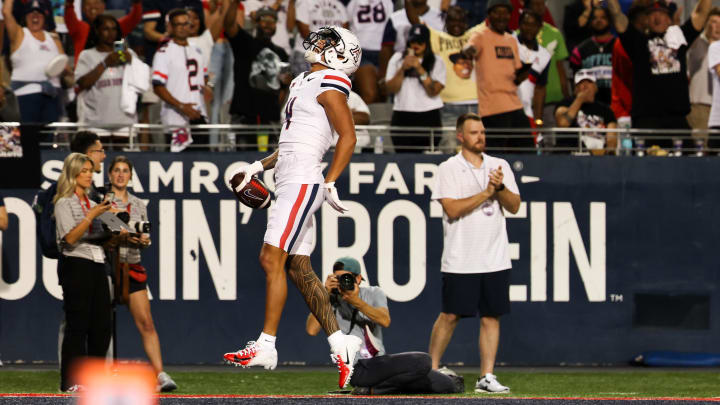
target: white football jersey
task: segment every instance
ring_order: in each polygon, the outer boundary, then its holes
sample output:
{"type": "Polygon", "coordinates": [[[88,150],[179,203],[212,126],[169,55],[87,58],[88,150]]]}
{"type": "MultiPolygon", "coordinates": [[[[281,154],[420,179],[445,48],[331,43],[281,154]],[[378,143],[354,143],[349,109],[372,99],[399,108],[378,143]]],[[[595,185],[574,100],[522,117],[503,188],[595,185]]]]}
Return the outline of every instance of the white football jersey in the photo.
{"type": "Polygon", "coordinates": [[[380,51],[381,45],[384,30],[387,22],[393,12],[394,8],[392,0],[351,0],[347,6],[347,10],[350,21],[350,30],[358,37],[361,46],[364,51],[380,51]]]}
{"type": "MultiPolygon", "coordinates": [[[[198,48],[191,46],[182,46],[170,40],[158,48],[154,56],[152,80],[154,85],[160,84],[165,86],[171,95],[179,101],[185,103],[192,103],[203,116],[207,117],[202,91],[207,73],[207,68],[204,64],[203,56],[198,48]]],[[[163,101],[161,111],[161,121],[163,125],[188,125],[188,118],[163,101]]]]}
{"type": "Polygon", "coordinates": [[[321,163],[324,155],[333,143],[333,128],[322,105],[317,100],[317,96],[326,91],[340,91],[348,98],[351,88],[351,82],[348,76],[340,71],[332,69],[325,69],[315,72],[304,72],[294,79],[290,85],[288,100],[284,110],[285,118],[282,124],[279,140],[279,157],[275,168],[276,186],[288,183],[314,184],[324,182],[321,163]]]}
{"type": "Polygon", "coordinates": [[[549,51],[538,44],[538,50],[534,50],[530,49],[519,41],[518,42],[519,55],[522,62],[532,64],[529,77],[518,86],[518,95],[523,104],[523,110],[528,117],[533,118],[534,114],[532,106],[532,101],[535,93],[536,83],[538,79],[551,61],[552,56],[549,51]]]}

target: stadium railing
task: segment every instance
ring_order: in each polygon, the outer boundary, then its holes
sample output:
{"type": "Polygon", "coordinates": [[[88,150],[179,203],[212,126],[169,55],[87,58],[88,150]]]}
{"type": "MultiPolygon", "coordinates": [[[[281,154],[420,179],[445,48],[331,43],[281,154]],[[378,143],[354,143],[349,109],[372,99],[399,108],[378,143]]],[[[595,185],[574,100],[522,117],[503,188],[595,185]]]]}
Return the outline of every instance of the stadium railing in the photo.
{"type": "MultiPolygon", "coordinates": [[[[593,154],[631,155],[641,156],[646,155],[697,156],[718,155],[720,151],[720,130],[706,130],[702,129],[688,130],[620,128],[611,129],[547,128],[519,129],[487,129],[487,152],[588,155],[593,154]],[[605,139],[605,134],[617,134],[617,146],[612,150],[606,150],[602,153],[588,149],[582,139],[587,136],[605,139]],[[492,146],[499,138],[526,138],[530,135],[541,140],[532,148],[507,148],[492,146]],[[652,146],[659,142],[664,142],[665,149],[652,146]]],[[[65,122],[55,122],[47,125],[42,131],[41,148],[57,148],[66,146],[72,134],[80,130],[96,131],[110,148],[126,151],[170,151],[170,133],[181,128],[154,124],[138,124],[127,126],[109,124],[101,127],[65,122]]],[[[355,152],[380,153],[392,153],[401,150],[391,142],[391,137],[429,137],[425,146],[406,146],[401,149],[421,153],[454,153],[457,149],[455,127],[428,128],[424,127],[395,127],[384,125],[357,125],[356,130],[359,142],[355,152]]],[[[189,127],[193,138],[197,140],[214,135],[216,142],[196,142],[188,146],[185,150],[237,151],[242,150],[268,151],[276,147],[281,125],[242,125],[208,124],[189,127]]]]}

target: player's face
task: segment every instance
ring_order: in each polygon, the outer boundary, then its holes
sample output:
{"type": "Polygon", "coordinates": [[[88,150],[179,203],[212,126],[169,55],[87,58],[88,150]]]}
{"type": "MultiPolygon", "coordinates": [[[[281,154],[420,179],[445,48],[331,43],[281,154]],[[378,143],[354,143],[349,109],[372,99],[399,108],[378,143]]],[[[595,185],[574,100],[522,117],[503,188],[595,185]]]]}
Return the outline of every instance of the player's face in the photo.
{"type": "Polygon", "coordinates": [[[126,163],[122,162],[117,162],[113,167],[109,174],[110,182],[113,187],[120,189],[124,189],[128,184],[131,178],[132,174],[130,168],[126,163]]]}
{"type": "Polygon", "coordinates": [[[509,9],[504,6],[495,6],[490,12],[488,16],[489,22],[492,29],[497,32],[504,32],[507,30],[511,14],[509,9]]]}
{"type": "Polygon", "coordinates": [[[477,154],[484,152],[486,147],[485,127],[481,121],[469,119],[464,122],[463,127],[461,132],[458,132],[457,137],[463,148],[477,154]]]}
{"type": "Polygon", "coordinates": [[[93,163],[86,161],[83,166],[80,172],[76,177],[76,182],[80,187],[87,188],[91,187],[93,172],[93,163]]]}
{"type": "Polygon", "coordinates": [[[94,166],[94,171],[99,173],[101,170],[101,165],[104,160],[106,156],[103,147],[102,143],[98,140],[86,150],[86,154],[90,157],[93,162],[94,166]]]}
{"type": "Polygon", "coordinates": [[[82,5],[82,10],[83,14],[87,17],[88,21],[92,22],[99,15],[105,13],[105,2],[102,0],[83,0],[82,5]]]}
{"type": "Polygon", "coordinates": [[[668,29],[672,22],[671,18],[666,12],[657,10],[659,11],[652,11],[648,16],[648,27],[652,33],[659,34],[663,34],[668,29]]]}
{"type": "Polygon", "coordinates": [[[188,15],[189,29],[188,27],[189,36],[195,36],[199,35],[200,23],[200,16],[193,10],[188,10],[188,15]]]}
{"type": "Polygon", "coordinates": [[[529,15],[522,18],[519,28],[520,32],[520,37],[526,41],[530,41],[534,40],[537,36],[541,28],[540,23],[533,15],[529,15]]]}
{"type": "Polygon", "coordinates": [[[266,15],[261,17],[258,21],[258,29],[262,34],[263,38],[269,38],[273,36],[276,31],[277,23],[276,19],[269,15],[266,15]]]}
{"type": "Polygon", "coordinates": [[[41,12],[37,10],[33,10],[25,15],[25,20],[27,28],[32,32],[37,32],[43,30],[45,22],[45,15],[41,12]]]}
{"type": "Polygon", "coordinates": [[[175,17],[171,23],[172,27],[172,34],[173,38],[183,40],[189,38],[189,27],[190,23],[187,15],[180,15],[175,17]]]}
{"type": "Polygon", "coordinates": [[[115,22],[106,18],[101,25],[98,32],[99,40],[102,44],[108,45],[112,45],[116,39],[118,35],[118,28],[115,22]]]}

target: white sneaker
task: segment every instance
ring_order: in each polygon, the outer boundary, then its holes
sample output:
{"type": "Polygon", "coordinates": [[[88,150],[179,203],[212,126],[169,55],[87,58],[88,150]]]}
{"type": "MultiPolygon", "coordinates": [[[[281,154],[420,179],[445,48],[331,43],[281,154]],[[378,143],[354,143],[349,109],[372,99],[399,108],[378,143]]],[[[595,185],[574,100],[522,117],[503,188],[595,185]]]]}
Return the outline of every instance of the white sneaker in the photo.
{"type": "Polygon", "coordinates": [[[254,341],[249,341],[244,349],[229,353],[225,353],[223,357],[227,362],[236,366],[240,366],[245,368],[255,366],[263,366],[265,369],[272,370],[276,369],[278,358],[277,351],[274,347],[268,348],[254,341]]]}
{"type": "Polygon", "coordinates": [[[509,393],[510,391],[509,387],[501,385],[494,374],[488,373],[483,377],[478,379],[475,388],[475,393],[509,393]]]}
{"type": "Polygon", "coordinates": [[[157,391],[162,392],[168,392],[173,391],[177,389],[177,385],[171,377],[167,373],[163,371],[163,372],[159,373],[157,377],[158,384],[157,387],[157,391]]]}
{"type": "Polygon", "coordinates": [[[342,341],[336,345],[331,347],[332,352],[331,357],[332,361],[338,366],[339,378],[338,384],[340,388],[345,388],[350,381],[354,368],[355,359],[359,351],[363,344],[363,340],[358,337],[350,335],[342,335],[342,341]]]}

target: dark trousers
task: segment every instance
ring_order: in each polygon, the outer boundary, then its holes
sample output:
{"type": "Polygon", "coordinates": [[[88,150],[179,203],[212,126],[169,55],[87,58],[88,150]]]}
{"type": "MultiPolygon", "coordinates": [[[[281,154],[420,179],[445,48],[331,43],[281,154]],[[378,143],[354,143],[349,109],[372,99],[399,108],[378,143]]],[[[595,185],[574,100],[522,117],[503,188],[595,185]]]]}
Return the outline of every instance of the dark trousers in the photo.
{"type": "MultiPolygon", "coordinates": [[[[433,145],[437,147],[442,137],[442,133],[439,129],[442,125],[441,114],[441,109],[422,112],[392,111],[391,126],[396,127],[411,127],[438,128],[432,135],[433,145]]],[[[392,142],[395,148],[395,153],[419,153],[430,148],[431,135],[431,131],[427,130],[400,130],[394,129],[391,134],[392,142]]]]}
{"type": "Polygon", "coordinates": [[[385,355],[372,358],[359,360],[355,366],[350,382],[353,387],[371,387],[373,394],[426,393],[452,393],[456,392],[452,379],[441,373],[431,369],[431,358],[427,353],[419,352],[407,352],[395,354],[385,355]]]}
{"type": "Polygon", "coordinates": [[[530,122],[527,116],[522,109],[513,111],[492,115],[482,117],[483,124],[488,131],[487,144],[489,150],[497,150],[508,151],[506,150],[513,147],[512,153],[536,153],[533,136],[530,131],[523,131],[517,134],[501,133],[492,134],[491,129],[500,128],[530,128],[530,122]]]}
{"type": "Polygon", "coordinates": [[[51,97],[42,93],[34,93],[17,97],[21,118],[23,123],[39,123],[44,124],[57,121],[60,117],[61,111],[60,101],[59,97],[51,97]]]}
{"type": "MultiPolygon", "coordinates": [[[[633,128],[644,129],[680,129],[691,130],[685,115],[664,115],[662,116],[652,116],[632,117],[632,122],[633,128]]],[[[653,134],[648,134],[645,143],[646,149],[653,145],[657,145],[664,149],[671,149],[674,147],[673,142],[673,138],[678,138],[683,137],[688,138],[683,141],[683,148],[693,148],[693,142],[689,137],[691,133],[679,134],[669,134],[660,132],[653,134]]]]}
{"type": "Polygon", "coordinates": [[[111,305],[109,287],[105,265],[85,259],[70,257],[64,257],[62,262],[61,275],[66,325],[61,351],[61,390],[65,391],[74,384],[71,373],[74,362],[86,356],[91,356],[104,358],[108,349],[111,336],[112,321],[111,305]]]}

